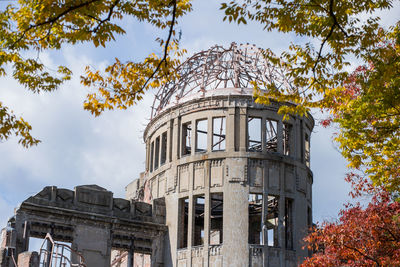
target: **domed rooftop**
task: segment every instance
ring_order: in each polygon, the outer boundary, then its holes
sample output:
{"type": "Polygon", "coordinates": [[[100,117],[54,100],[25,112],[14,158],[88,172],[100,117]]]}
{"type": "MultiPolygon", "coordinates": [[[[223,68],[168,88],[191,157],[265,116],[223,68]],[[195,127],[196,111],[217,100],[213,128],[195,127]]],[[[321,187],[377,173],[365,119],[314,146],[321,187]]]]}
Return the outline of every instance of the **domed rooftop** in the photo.
{"type": "Polygon", "coordinates": [[[290,89],[290,81],[284,76],[285,71],[273,65],[267,61],[262,50],[253,45],[232,43],[230,47],[226,48],[216,45],[207,50],[195,54],[180,65],[178,69],[180,78],[176,81],[171,81],[160,87],[154,99],[152,110],[151,118],[153,118],[167,108],[174,106],[192,99],[197,98],[218,95],[252,95],[253,91],[251,82],[256,82],[260,85],[273,84],[277,88],[285,87],[290,89]]]}

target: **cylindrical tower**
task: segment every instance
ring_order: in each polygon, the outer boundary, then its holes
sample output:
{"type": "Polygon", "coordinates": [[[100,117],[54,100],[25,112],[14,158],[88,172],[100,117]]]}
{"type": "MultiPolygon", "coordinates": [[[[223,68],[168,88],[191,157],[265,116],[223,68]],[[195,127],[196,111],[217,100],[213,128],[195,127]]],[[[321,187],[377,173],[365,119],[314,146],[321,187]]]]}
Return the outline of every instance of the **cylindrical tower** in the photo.
{"type": "Polygon", "coordinates": [[[312,222],[312,187],[313,177],[310,168],[310,135],[314,125],[311,115],[305,117],[291,116],[285,121],[277,112],[280,104],[272,101],[268,106],[254,103],[251,81],[273,83],[277,86],[288,84],[283,71],[273,68],[263,58],[260,51],[253,46],[232,44],[228,50],[218,46],[194,55],[180,67],[180,79],[161,88],[155,98],[151,120],[144,132],[146,147],[146,170],[143,177],[147,190],[147,197],[151,199],[165,198],[168,233],[163,261],[165,266],[295,266],[309,254],[303,247],[302,240],[312,222]]]}

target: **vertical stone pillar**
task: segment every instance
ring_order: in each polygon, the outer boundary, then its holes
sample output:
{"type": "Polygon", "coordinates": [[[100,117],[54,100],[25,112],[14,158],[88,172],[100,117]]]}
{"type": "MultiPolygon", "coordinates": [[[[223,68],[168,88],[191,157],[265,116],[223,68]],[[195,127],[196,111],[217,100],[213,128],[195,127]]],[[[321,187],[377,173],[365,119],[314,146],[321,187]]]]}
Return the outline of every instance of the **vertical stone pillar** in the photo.
{"type": "MultiPolygon", "coordinates": [[[[223,266],[249,266],[248,226],[248,197],[249,189],[240,183],[235,181],[236,182],[226,182],[224,186],[223,197],[224,197],[223,208],[223,266]]],[[[229,167],[229,178],[234,178],[238,177],[242,182],[245,178],[243,169],[247,163],[247,159],[236,159],[226,159],[226,163],[229,167]]]]}
{"type": "Polygon", "coordinates": [[[240,134],[239,145],[239,151],[246,151],[247,149],[247,138],[248,140],[247,133],[247,107],[240,107],[239,110],[239,128],[237,128],[237,132],[241,133],[240,134]]]}
{"type": "Polygon", "coordinates": [[[230,107],[229,109],[228,107],[228,115],[226,121],[226,150],[227,152],[231,152],[235,151],[235,141],[237,133],[235,129],[235,109],[234,107],[230,107]]]}
{"type": "Polygon", "coordinates": [[[127,262],[127,267],[133,267],[134,265],[134,239],[132,236],[130,246],[128,253],[127,262]]]}
{"type": "MultiPolygon", "coordinates": [[[[86,265],[87,266],[106,267],[110,266],[110,261],[111,249],[110,230],[100,227],[85,225],[77,225],[75,228],[74,237],[72,247],[83,255],[86,265]]],[[[78,263],[79,259],[77,255],[73,255],[72,259],[73,263],[78,263]]]]}
{"type": "Polygon", "coordinates": [[[8,252],[8,248],[2,247],[0,249],[0,267],[10,267],[11,265],[12,260],[8,252]]]}
{"type": "Polygon", "coordinates": [[[164,237],[165,239],[164,234],[160,234],[155,238],[153,239],[152,246],[151,265],[153,267],[160,267],[164,266],[164,237]]]}
{"type": "Polygon", "coordinates": [[[27,252],[20,253],[18,256],[18,267],[39,267],[39,257],[38,253],[34,251],[35,252],[25,251],[27,252]]]}
{"type": "Polygon", "coordinates": [[[15,255],[17,255],[20,253],[27,251],[29,247],[29,235],[27,231],[28,224],[27,224],[23,214],[18,214],[16,215],[15,226],[16,235],[15,250],[16,250],[15,255]]]}

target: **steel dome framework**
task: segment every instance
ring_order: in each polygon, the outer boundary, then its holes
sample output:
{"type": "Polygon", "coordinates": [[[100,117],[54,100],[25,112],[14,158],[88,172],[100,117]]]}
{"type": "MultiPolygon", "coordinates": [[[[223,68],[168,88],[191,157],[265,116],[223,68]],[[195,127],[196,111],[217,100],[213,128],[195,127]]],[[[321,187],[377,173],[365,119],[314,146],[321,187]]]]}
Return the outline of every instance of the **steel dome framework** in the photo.
{"type": "Polygon", "coordinates": [[[232,43],[228,49],[221,46],[216,45],[209,49],[195,54],[178,67],[179,79],[167,82],[164,86],[160,87],[155,96],[152,108],[151,118],[157,116],[166,106],[178,104],[179,100],[194,93],[209,91],[220,88],[253,88],[252,82],[255,82],[261,86],[271,84],[279,90],[283,87],[291,91],[294,89],[290,87],[291,82],[285,74],[285,70],[272,64],[266,58],[264,50],[259,48],[254,45],[244,44],[239,45],[232,43]]]}

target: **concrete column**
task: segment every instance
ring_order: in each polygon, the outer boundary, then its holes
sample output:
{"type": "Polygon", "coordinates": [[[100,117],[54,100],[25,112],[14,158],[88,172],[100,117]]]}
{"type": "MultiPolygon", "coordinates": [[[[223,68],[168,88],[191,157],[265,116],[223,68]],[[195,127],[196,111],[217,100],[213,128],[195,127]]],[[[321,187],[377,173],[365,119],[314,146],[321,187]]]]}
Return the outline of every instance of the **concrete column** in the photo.
{"type": "Polygon", "coordinates": [[[153,267],[163,267],[164,265],[164,238],[165,238],[163,234],[161,234],[159,235],[153,239],[152,246],[151,265],[153,267]]]}
{"type": "Polygon", "coordinates": [[[238,132],[240,132],[239,145],[239,151],[246,151],[247,149],[248,137],[247,128],[247,107],[240,107],[239,110],[239,128],[235,130],[238,132]]]}
{"type": "Polygon", "coordinates": [[[171,139],[172,141],[172,161],[176,161],[179,157],[180,159],[180,150],[181,146],[180,141],[180,134],[181,136],[179,124],[180,124],[180,118],[176,118],[178,119],[174,119],[173,124],[173,135],[171,139]]]}
{"type": "MultiPolygon", "coordinates": [[[[224,186],[223,221],[223,266],[249,266],[248,226],[248,200],[249,188],[240,183],[234,182],[236,183],[225,182],[224,186]]],[[[240,165],[246,165],[248,160],[244,158],[242,159],[226,159],[227,165],[232,166],[233,164],[240,165]]],[[[240,171],[243,168],[238,168],[236,173],[231,167],[229,175],[232,177],[243,177],[244,174],[240,171]]]]}
{"type": "Polygon", "coordinates": [[[268,266],[268,252],[269,254],[268,247],[268,239],[267,222],[266,217],[267,219],[268,211],[268,177],[267,175],[269,166],[268,165],[266,161],[264,159],[263,168],[264,166],[263,179],[263,195],[262,226],[262,234],[263,240],[262,244],[264,245],[263,252],[263,266],[268,266]]]}
{"type": "Polygon", "coordinates": [[[285,192],[284,187],[285,189],[284,180],[284,163],[279,163],[279,175],[280,191],[279,204],[278,209],[279,209],[278,230],[279,239],[278,243],[280,248],[279,258],[280,256],[280,266],[284,267],[285,265],[285,228],[284,224],[285,204],[285,192]]]}
{"type": "Polygon", "coordinates": [[[196,145],[196,138],[197,140],[196,133],[196,128],[197,130],[196,124],[196,120],[192,120],[191,123],[192,132],[191,133],[191,154],[192,156],[195,155],[196,145]]]}
{"type": "Polygon", "coordinates": [[[235,139],[237,134],[235,128],[235,108],[233,107],[229,107],[228,110],[226,120],[226,151],[229,152],[233,152],[235,149],[235,139]]]}
{"type": "Polygon", "coordinates": [[[173,123],[173,119],[171,119],[168,123],[167,140],[167,154],[166,163],[168,163],[172,161],[172,155],[173,139],[173,129],[174,125],[173,123]]]}
{"type": "Polygon", "coordinates": [[[131,241],[130,246],[128,253],[127,262],[127,267],[133,267],[134,265],[134,239],[135,238],[131,237],[131,241]]]}
{"type": "Polygon", "coordinates": [[[203,265],[204,267],[208,267],[209,265],[209,246],[210,224],[210,178],[211,180],[210,173],[210,162],[208,159],[204,164],[206,181],[205,179],[205,196],[204,217],[204,260],[203,265]]]}
{"type": "MultiPolygon", "coordinates": [[[[110,230],[100,227],[85,225],[78,225],[75,227],[74,238],[72,244],[73,248],[82,254],[85,260],[86,266],[107,267],[110,265],[111,246],[110,245],[111,242],[110,237],[110,230]],[[92,237],[96,237],[95,239],[92,237]]],[[[72,263],[77,263],[79,260],[76,254],[72,258],[72,263]]]]}
{"type": "Polygon", "coordinates": [[[146,162],[145,167],[146,171],[149,171],[150,167],[149,159],[150,157],[150,141],[151,140],[147,139],[146,144],[146,162]]]}
{"type": "Polygon", "coordinates": [[[26,233],[26,225],[25,223],[26,221],[22,214],[17,214],[16,217],[15,225],[16,237],[16,242],[15,246],[16,250],[15,255],[17,255],[20,253],[27,251],[29,247],[29,237],[26,233]]]}
{"type": "Polygon", "coordinates": [[[18,256],[18,267],[39,267],[39,256],[37,252],[31,252],[25,251],[27,252],[20,253],[18,256]]]}
{"type": "MultiPolygon", "coordinates": [[[[193,195],[193,188],[194,168],[194,164],[190,164],[189,173],[189,203],[188,224],[188,235],[187,252],[188,250],[187,256],[188,256],[187,260],[188,266],[192,266],[192,260],[191,251],[193,244],[194,239],[195,215],[195,198],[193,195]]],[[[193,140],[191,146],[192,144],[192,155],[194,152],[194,146],[195,148],[193,140]]],[[[195,122],[196,121],[192,121],[192,125],[194,126],[193,122],[195,122]]],[[[194,130],[195,126],[191,128],[194,130]]]]}

